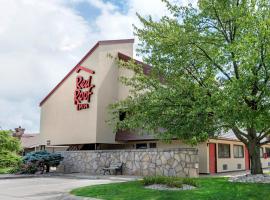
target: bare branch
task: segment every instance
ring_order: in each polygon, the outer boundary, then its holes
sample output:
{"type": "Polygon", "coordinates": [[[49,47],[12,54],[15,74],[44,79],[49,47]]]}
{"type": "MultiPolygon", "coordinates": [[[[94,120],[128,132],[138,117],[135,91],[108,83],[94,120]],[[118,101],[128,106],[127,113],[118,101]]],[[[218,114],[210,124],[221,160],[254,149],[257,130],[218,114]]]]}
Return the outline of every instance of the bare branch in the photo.
{"type": "Polygon", "coordinates": [[[232,81],[230,76],[223,70],[221,66],[216,63],[208,54],[203,48],[196,44],[193,44],[200,50],[201,50],[208,60],[214,64],[216,68],[218,68],[222,74],[228,78],[228,80],[232,81]]]}

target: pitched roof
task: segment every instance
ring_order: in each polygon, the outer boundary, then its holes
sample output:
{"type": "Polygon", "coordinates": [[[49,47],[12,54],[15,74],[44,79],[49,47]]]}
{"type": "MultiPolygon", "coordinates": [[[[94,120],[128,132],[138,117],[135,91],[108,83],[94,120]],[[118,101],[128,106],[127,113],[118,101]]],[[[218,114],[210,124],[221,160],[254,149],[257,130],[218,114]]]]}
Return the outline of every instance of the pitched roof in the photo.
{"type": "Polygon", "coordinates": [[[123,39],[121,40],[110,40],[98,41],[88,52],[78,63],[74,68],[72,68],[70,72],[60,81],[46,97],[40,102],[39,106],[42,106],[51,95],[57,90],[70,75],[89,57],[100,45],[108,45],[115,44],[130,43],[134,43],[134,39],[123,39]]]}
{"type": "Polygon", "coordinates": [[[136,64],[141,65],[143,67],[143,71],[145,75],[148,75],[149,74],[151,70],[151,66],[147,64],[135,59],[120,52],[118,52],[118,57],[120,60],[127,61],[134,60],[136,64]]]}
{"type": "Polygon", "coordinates": [[[21,138],[21,143],[23,148],[29,148],[38,147],[36,146],[42,145],[40,137],[40,134],[24,134],[21,138]]]}

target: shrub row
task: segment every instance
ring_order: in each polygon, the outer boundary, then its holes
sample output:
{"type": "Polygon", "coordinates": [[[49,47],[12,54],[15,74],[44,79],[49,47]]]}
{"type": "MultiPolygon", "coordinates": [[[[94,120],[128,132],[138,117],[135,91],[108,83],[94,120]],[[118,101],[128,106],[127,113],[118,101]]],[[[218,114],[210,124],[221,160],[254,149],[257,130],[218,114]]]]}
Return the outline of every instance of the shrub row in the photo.
{"type": "Polygon", "coordinates": [[[146,176],[148,177],[144,177],[142,181],[144,185],[146,185],[161,184],[165,185],[169,187],[175,187],[180,188],[184,185],[183,184],[194,186],[197,187],[198,185],[195,179],[189,178],[172,177],[160,176],[146,176]]]}

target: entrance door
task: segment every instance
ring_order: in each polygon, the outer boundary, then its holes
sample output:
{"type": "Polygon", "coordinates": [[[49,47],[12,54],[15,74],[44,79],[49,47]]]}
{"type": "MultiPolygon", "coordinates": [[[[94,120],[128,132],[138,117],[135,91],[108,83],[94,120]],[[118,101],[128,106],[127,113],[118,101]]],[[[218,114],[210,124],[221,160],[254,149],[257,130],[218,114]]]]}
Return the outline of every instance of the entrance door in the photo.
{"type": "Polygon", "coordinates": [[[245,168],[246,170],[250,170],[250,162],[249,153],[247,148],[245,145],[245,168]]]}
{"type": "Polygon", "coordinates": [[[217,172],[217,168],[216,153],[216,144],[214,143],[209,143],[209,170],[210,174],[213,174],[217,172]]]}

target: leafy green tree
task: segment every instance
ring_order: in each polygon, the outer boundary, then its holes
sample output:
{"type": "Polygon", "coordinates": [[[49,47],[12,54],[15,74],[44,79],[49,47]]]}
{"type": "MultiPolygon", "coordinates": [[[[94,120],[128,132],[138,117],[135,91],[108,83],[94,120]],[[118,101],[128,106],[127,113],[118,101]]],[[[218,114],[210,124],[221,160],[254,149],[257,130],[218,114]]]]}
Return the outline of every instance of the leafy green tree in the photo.
{"type": "Polygon", "coordinates": [[[159,138],[168,139],[177,138],[193,144],[204,141],[210,137],[215,137],[223,131],[232,130],[236,137],[247,146],[251,161],[251,174],[257,174],[262,173],[262,167],[260,159],[260,146],[269,142],[270,126],[270,92],[269,88],[270,68],[270,2],[266,0],[199,0],[197,9],[191,6],[181,7],[176,3],[172,4],[164,0],[171,14],[155,22],[150,16],[145,18],[138,16],[142,24],[142,28],[135,27],[135,33],[140,41],[138,52],[146,63],[151,64],[151,70],[146,73],[146,66],[138,65],[134,61],[126,62],[120,61],[120,67],[134,71],[134,75],[130,78],[122,77],[121,81],[131,89],[130,97],[111,106],[114,115],[113,120],[117,129],[141,129],[155,135],[159,138]],[[120,121],[116,115],[120,112],[126,112],[126,118],[120,121]]]}
{"type": "Polygon", "coordinates": [[[17,154],[20,152],[21,148],[20,142],[17,138],[13,137],[10,131],[0,131],[0,168],[12,167],[16,167],[21,161],[21,157],[17,154]]]}

